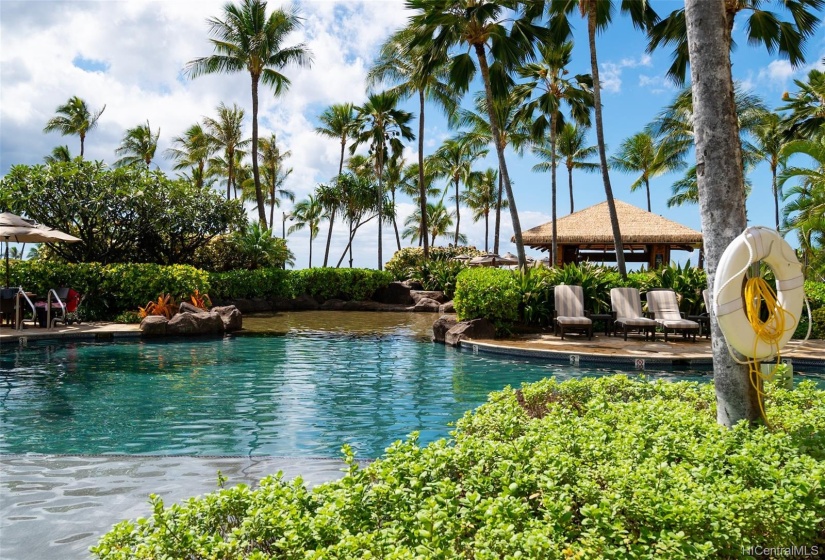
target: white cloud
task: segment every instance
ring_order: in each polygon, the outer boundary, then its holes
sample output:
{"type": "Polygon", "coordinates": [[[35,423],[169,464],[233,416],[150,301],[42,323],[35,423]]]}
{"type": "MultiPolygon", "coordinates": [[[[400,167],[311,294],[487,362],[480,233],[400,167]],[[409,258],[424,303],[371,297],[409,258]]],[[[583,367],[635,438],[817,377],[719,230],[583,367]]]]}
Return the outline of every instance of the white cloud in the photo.
{"type": "Polygon", "coordinates": [[[650,76],[643,74],[639,74],[639,87],[646,88],[653,94],[659,94],[676,91],[676,88],[672,82],[663,76],[650,76]]]}
{"type": "Polygon", "coordinates": [[[599,77],[601,86],[604,91],[614,93],[620,93],[622,84],[622,73],[624,68],[650,67],[652,64],[652,59],[650,55],[644,53],[637,58],[629,57],[621,59],[618,63],[609,61],[600,63],[600,73],[599,77]]]}
{"type": "Polygon", "coordinates": [[[759,71],[758,78],[764,82],[783,85],[794,75],[795,71],[788,60],[775,60],[767,64],[769,65],[759,71]]]}

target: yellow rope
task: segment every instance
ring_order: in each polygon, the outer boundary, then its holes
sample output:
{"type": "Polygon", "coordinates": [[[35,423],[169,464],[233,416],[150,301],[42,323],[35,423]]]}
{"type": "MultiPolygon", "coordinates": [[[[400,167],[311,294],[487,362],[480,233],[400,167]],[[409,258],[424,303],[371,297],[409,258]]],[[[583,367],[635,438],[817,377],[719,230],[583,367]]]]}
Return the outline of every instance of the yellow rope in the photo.
{"type": "MultiPolygon", "coordinates": [[[[780,365],[780,353],[779,342],[785,332],[787,322],[794,323],[796,317],[779,305],[776,294],[770,285],[761,277],[755,277],[747,280],[744,291],[746,306],[746,315],[755,334],[753,355],[757,355],[758,343],[762,341],[776,349],[776,364],[780,365]],[[762,322],[760,315],[764,304],[768,311],[768,318],[762,322]]],[[[764,382],[773,380],[775,376],[775,369],[769,374],[763,374],[760,367],[760,361],[751,357],[748,361],[750,382],[756,391],[761,415],[766,424],[768,423],[764,407],[764,382]]]]}

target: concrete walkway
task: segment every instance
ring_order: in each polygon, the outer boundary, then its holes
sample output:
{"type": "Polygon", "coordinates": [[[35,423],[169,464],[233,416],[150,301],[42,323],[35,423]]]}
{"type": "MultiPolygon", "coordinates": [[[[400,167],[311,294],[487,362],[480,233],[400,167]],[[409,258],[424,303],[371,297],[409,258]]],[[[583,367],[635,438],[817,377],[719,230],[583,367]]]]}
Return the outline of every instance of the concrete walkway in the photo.
{"type": "Polygon", "coordinates": [[[81,324],[61,325],[51,329],[42,328],[26,323],[23,329],[17,330],[7,326],[0,327],[0,344],[11,342],[17,342],[22,338],[31,340],[36,339],[69,339],[74,338],[97,339],[104,339],[118,337],[135,337],[140,336],[139,326],[135,324],[123,324],[103,322],[85,322],[81,324]]]}

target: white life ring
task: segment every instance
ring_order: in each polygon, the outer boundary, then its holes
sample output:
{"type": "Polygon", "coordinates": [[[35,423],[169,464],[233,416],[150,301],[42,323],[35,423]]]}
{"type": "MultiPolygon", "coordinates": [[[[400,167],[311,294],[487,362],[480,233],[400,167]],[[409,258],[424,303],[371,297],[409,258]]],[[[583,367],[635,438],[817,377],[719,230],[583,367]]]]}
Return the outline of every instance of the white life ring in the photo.
{"type": "Polygon", "coordinates": [[[720,259],[715,276],[712,306],[720,327],[729,345],[743,355],[760,361],[775,356],[791,338],[800,319],[804,298],[804,278],[799,261],[790,245],[774,230],[766,227],[757,226],[748,228],[730,243],[720,259]],[[787,312],[793,320],[786,321],[783,333],[776,344],[767,343],[758,337],[746,315],[743,291],[743,280],[750,265],[762,260],[772,268],[776,281],[778,305],[787,312]]]}

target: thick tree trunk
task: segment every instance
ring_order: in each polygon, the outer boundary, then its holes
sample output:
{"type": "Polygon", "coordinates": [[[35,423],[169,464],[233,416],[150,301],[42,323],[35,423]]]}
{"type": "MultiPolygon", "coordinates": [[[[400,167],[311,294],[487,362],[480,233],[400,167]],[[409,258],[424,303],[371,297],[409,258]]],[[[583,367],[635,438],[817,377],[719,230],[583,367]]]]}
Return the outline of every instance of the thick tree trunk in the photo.
{"type": "Polygon", "coordinates": [[[647,202],[647,208],[648,212],[652,212],[650,193],[649,180],[645,178],[645,183],[647,202]]]}
{"type": "Polygon", "coordinates": [[[252,155],[252,162],[256,201],[258,206],[259,222],[266,228],[266,218],[264,206],[264,199],[260,181],[260,174],[258,162],[258,76],[252,76],[252,155]]]}
{"type": "Polygon", "coordinates": [[[419,198],[421,217],[421,222],[420,239],[423,243],[423,254],[425,260],[429,258],[429,245],[427,237],[427,201],[425,180],[424,159],[424,125],[425,119],[424,115],[425,103],[425,94],[424,90],[419,90],[420,111],[419,124],[418,149],[419,165],[419,198]]]}
{"type": "Polygon", "coordinates": [[[550,121],[551,167],[551,197],[552,229],[550,267],[555,268],[557,261],[557,253],[558,249],[557,244],[557,182],[556,169],[557,165],[556,158],[556,115],[552,113],[550,121]]]}
{"type": "Polygon", "coordinates": [[[603,127],[601,99],[595,38],[596,32],[596,7],[594,3],[588,10],[588,33],[590,50],[591,70],[593,81],[593,88],[597,139],[601,170],[608,206],[614,240],[614,246],[616,254],[616,260],[620,273],[624,279],[627,275],[622,240],[614,198],[608,172],[603,127]]]}
{"type": "Polygon", "coordinates": [[[570,166],[567,167],[568,171],[569,192],[570,202],[570,214],[574,213],[574,207],[573,184],[573,168],[570,166]]]}
{"type": "Polygon", "coordinates": [[[84,155],[85,135],[84,133],[80,133],[80,159],[82,160],[84,155]]]}
{"type": "Polygon", "coordinates": [[[494,241],[493,254],[499,254],[500,223],[503,191],[503,182],[501,172],[499,172],[499,175],[496,210],[495,216],[494,241]]]}
{"type": "MultiPolygon", "coordinates": [[[[746,227],[743,168],[739,129],[734,101],[730,59],[730,33],[723,2],[719,0],[686,0],[686,17],[692,87],[699,201],[709,286],[713,290],[717,265],[725,249],[746,227]]],[[[717,420],[720,424],[730,427],[742,420],[753,422],[760,416],[756,392],[749,382],[747,366],[737,364],[730,356],[715,314],[710,313],[715,390],[717,399],[717,420]]]]}
{"type": "Polygon", "coordinates": [[[526,259],[522,237],[520,221],[505,159],[504,148],[500,134],[500,126],[494,111],[493,97],[488,66],[485,51],[483,44],[474,44],[475,50],[478,58],[485,90],[489,120],[499,162],[500,173],[507,196],[514,232],[519,268],[523,270],[526,266],[526,259]]]}

